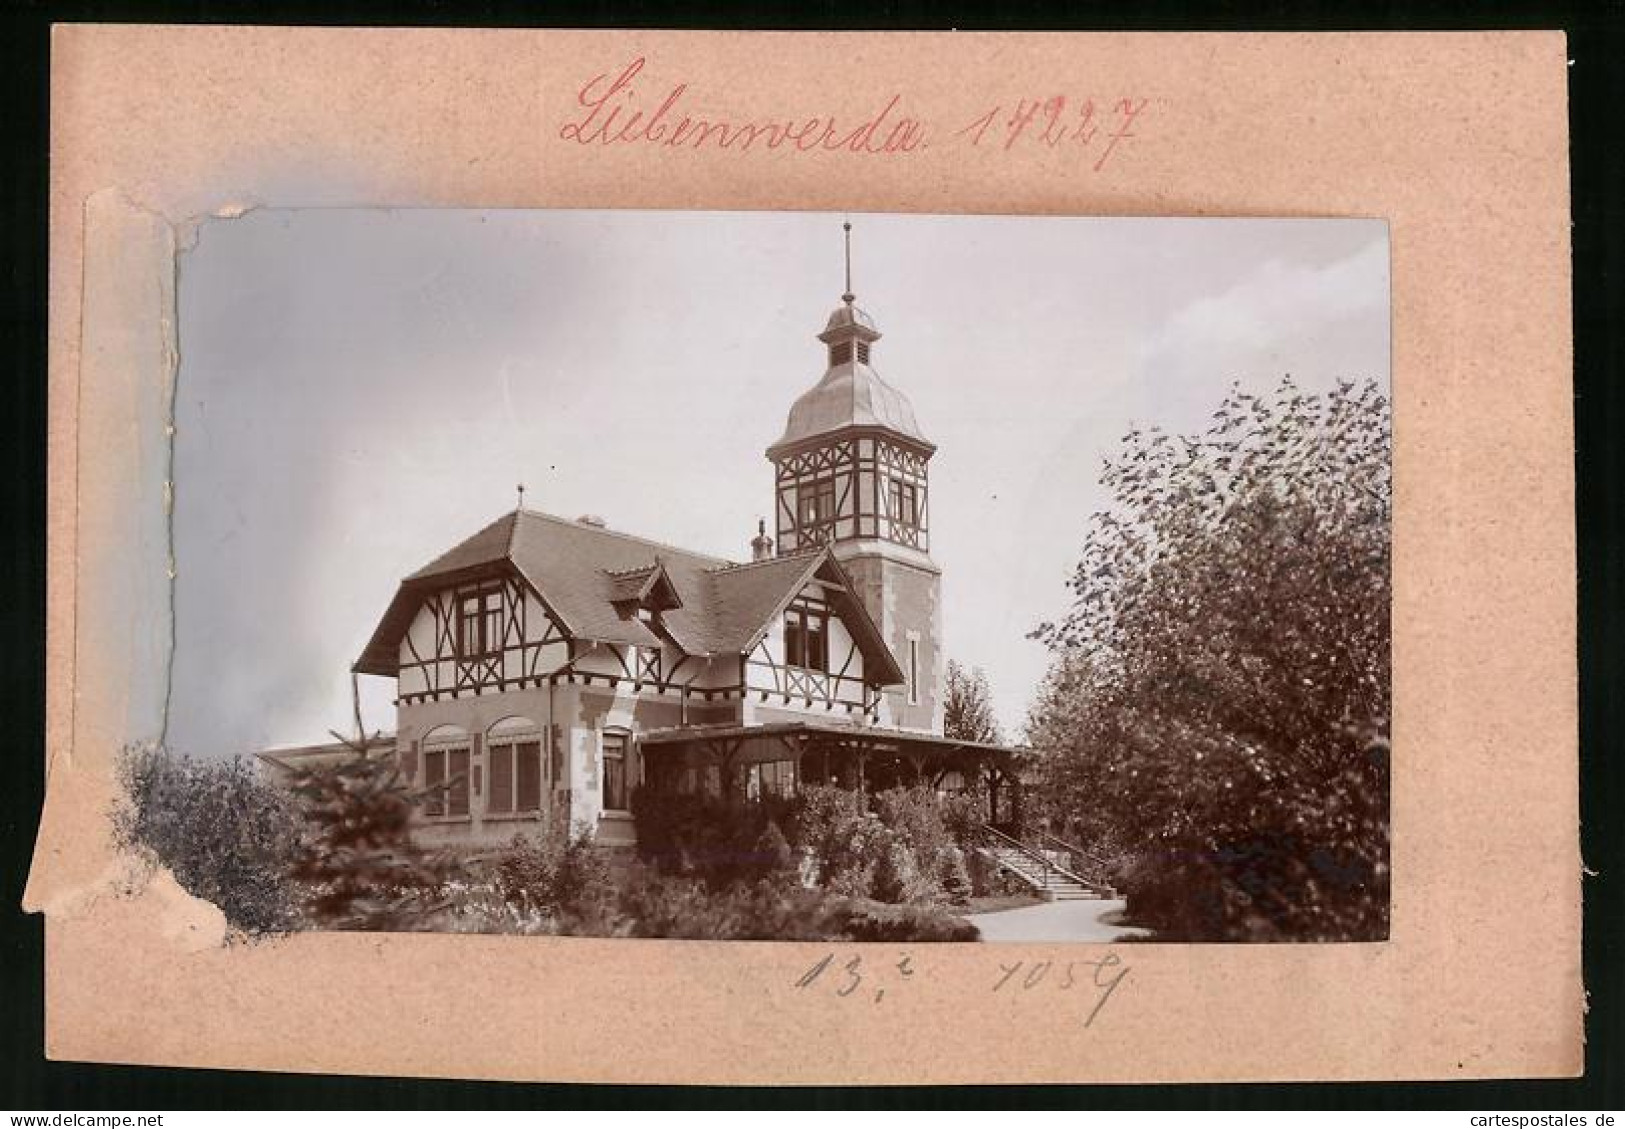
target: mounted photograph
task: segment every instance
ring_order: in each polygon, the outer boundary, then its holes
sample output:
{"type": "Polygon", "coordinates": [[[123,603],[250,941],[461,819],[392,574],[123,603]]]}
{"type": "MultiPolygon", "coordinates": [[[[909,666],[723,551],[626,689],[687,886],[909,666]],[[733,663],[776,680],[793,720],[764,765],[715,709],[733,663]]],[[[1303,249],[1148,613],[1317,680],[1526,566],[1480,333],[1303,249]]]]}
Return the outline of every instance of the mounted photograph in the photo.
{"type": "Polygon", "coordinates": [[[1391,674],[1390,286],[1388,228],[1382,220],[324,208],[263,209],[201,221],[178,261],[172,529],[174,645],[162,738],[123,749],[114,830],[129,855],[215,906],[249,940],[305,930],[421,931],[723,940],[943,942],[1356,942],[1388,938],[1391,674]]]}

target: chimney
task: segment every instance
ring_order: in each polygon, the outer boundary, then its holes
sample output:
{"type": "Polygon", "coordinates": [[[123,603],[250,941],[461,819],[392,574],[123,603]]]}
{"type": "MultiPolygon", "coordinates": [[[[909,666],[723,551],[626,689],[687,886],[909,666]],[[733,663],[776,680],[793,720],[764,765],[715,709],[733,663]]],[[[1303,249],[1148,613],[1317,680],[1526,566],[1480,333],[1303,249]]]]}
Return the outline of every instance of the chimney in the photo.
{"type": "Polygon", "coordinates": [[[753,563],[771,559],[773,548],[773,540],[765,534],[765,519],[759,519],[757,536],[751,540],[752,556],[753,563]]]}
{"type": "Polygon", "coordinates": [[[577,523],[586,526],[598,529],[607,529],[607,523],[603,517],[593,514],[583,514],[576,519],[577,523]]]}

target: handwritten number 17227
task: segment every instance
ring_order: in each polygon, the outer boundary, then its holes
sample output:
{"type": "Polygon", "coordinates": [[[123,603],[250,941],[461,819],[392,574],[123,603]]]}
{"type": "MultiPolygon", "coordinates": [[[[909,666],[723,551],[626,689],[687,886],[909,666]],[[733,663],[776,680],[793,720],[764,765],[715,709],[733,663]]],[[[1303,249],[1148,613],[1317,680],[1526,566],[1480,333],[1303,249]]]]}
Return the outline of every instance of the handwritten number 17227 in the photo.
{"type": "Polygon", "coordinates": [[[1100,171],[1121,143],[1136,136],[1132,129],[1148,103],[1148,99],[1122,98],[1101,110],[1092,97],[1073,104],[1065,95],[1057,94],[1045,99],[1020,99],[1008,112],[1004,103],[996,105],[954,134],[955,138],[964,138],[974,147],[984,144],[1007,152],[1020,142],[1057,148],[1065,144],[1088,148],[1104,133],[1094,171],[1100,171]]]}

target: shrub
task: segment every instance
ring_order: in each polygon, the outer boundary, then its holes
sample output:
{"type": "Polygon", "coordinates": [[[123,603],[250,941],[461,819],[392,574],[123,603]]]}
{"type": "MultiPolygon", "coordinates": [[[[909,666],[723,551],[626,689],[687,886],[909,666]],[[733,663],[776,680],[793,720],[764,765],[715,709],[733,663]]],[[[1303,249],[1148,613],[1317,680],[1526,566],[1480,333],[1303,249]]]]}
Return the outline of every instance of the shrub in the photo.
{"type": "Polygon", "coordinates": [[[897,903],[908,901],[913,868],[912,860],[906,844],[899,838],[893,838],[883,844],[870,873],[869,896],[880,902],[897,903]]]}
{"type": "Polygon", "coordinates": [[[789,814],[786,802],[774,799],[746,803],[700,794],[672,793],[641,787],[634,790],[632,804],[638,835],[638,856],[667,874],[691,874],[712,885],[722,887],[756,880],[766,871],[774,870],[782,861],[772,843],[762,846],[769,827],[783,822],[789,814]],[[771,858],[762,855],[761,848],[775,855],[771,858]]]}
{"type": "Polygon", "coordinates": [[[800,885],[799,858],[776,821],[769,821],[753,848],[752,862],[758,871],[760,879],[800,885]]]}
{"type": "Polygon", "coordinates": [[[252,934],[294,928],[296,896],[287,871],[297,845],[299,824],[296,811],[285,794],[259,775],[254,766],[243,758],[205,762],[174,754],[158,745],[127,746],[117,766],[122,795],[113,813],[115,834],[121,845],[169,869],[183,889],[218,906],[231,927],[252,934]]]}
{"type": "Polygon", "coordinates": [[[625,880],[615,900],[596,905],[590,915],[565,915],[558,923],[558,931],[578,935],[720,940],[881,941],[975,941],[980,935],[973,925],[931,905],[888,906],[864,898],[849,898],[768,878],[719,888],[692,876],[671,875],[641,863],[625,880]]]}
{"type": "Polygon", "coordinates": [[[608,866],[602,854],[594,847],[592,830],[584,825],[572,832],[561,825],[549,828],[539,839],[518,834],[495,859],[492,868],[494,884],[503,901],[524,912],[548,915],[584,913],[588,901],[602,898],[609,886],[608,866]]]}
{"type": "Polygon", "coordinates": [[[304,908],[311,923],[322,928],[385,931],[432,930],[452,903],[451,884],[467,880],[459,860],[448,852],[429,852],[412,840],[420,796],[405,785],[393,755],[369,753],[365,741],[351,744],[354,755],[336,764],[304,768],[294,775],[294,791],[301,801],[308,830],[294,860],[293,875],[307,885],[304,908]]]}
{"type": "Polygon", "coordinates": [[[968,850],[979,841],[986,821],[984,808],[980,799],[972,795],[957,793],[938,797],[938,808],[943,826],[954,843],[962,849],[968,850]]]}
{"type": "Polygon", "coordinates": [[[854,899],[841,906],[835,915],[840,933],[845,940],[883,942],[930,942],[945,941],[970,942],[980,940],[980,932],[975,925],[936,906],[916,904],[894,906],[854,899]]]}
{"type": "Polygon", "coordinates": [[[973,896],[984,897],[1032,893],[1032,888],[1026,882],[998,865],[978,850],[969,850],[964,855],[973,896]]]}
{"type": "Polygon", "coordinates": [[[1356,850],[1337,851],[1305,839],[1262,832],[1249,836],[1239,836],[1214,851],[1166,850],[1144,853],[1121,870],[1119,880],[1130,918],[1155,930],[1161,940],[1198,940],[1219,936],[1239,941],[1332,940],[1374,928],[1387,890],[1361,887],[1370,880],[1369,862],[1356,850]],[[1362,907],[1366,917],[1356,916],[1350,905],[1362,907]],[[1312,900],[1301,896],[1304,889],[1318,893],[1312,900]]]}
{"type": "MultiPolygon", "coordinates": [[[[888,863],[886,892],[877,887],[872,896],[884,901],[941,900],[949,896],[942,880],[946,866],[957,881],[953,860],[962,857],[962,848],[980,834],[980,813],[972,814],[975,806],[967,797],[942,797],[926,786],[890,789],[874,796],[881,822],[899,839],[907,854],[888,863]],[[893,873],[901,881],[901,897],[889,896],[893,873]]],[[[968,892],[968,875],[963,885],[968,892]]]]}
{"type": "Polygon", "coordinates": [[[670,875],[640,868],[624,885],[608,923],[577,920],[567,923],[568,932],[598,935],[723,940],[818,940],[831,938],[829,919],[833,903],[826,894],[780,881],[764,880],[717,888],[695,878],[670,875]]]}
{"type": "Polygon", "coordinates": [[[914,903],[940,901],[945,897],[939,881],[941,859],[948,857],[953,847],[921,850],[911,847],[906,839],[888,830],[870,874],[869,898],[888,903],[914,903]]]}
{"type": "Polygon", "coordinates": [[[424,920],[423,930],[438,932],[525,935],[546,935],[556,932],[556,923],[550,915],[509,902],[492,883],[468,884],[458,882],[448,885],[443,905],[424,920]]]}
{"type": "Polygon", "coordinates": [[[882,822],[916,852],[930,855],[953,844],[953,840],[944,821],[942,802],[934,791],[922,786],[895,788],[874,794],[874,807],[882,822]]]}
{"type": "Polygon", "coordinates": [[[891,837],[880,820],[866,809],[864,795],[828,784],[806,788],[798,795],[792,821],[795,841],[812,855],[815,884],[837,893],[862,897],[870,893],[873,872],[884,850],[889,848],[891,837]]]}
{"type": "Polygon", "coordinates": [[[967,904],[973,893],[973,886],[967,863],[966,852],[957,847],[953,847],[940,854],[938,862],[937,884],[950,905],[961,906],[967,904]]]}

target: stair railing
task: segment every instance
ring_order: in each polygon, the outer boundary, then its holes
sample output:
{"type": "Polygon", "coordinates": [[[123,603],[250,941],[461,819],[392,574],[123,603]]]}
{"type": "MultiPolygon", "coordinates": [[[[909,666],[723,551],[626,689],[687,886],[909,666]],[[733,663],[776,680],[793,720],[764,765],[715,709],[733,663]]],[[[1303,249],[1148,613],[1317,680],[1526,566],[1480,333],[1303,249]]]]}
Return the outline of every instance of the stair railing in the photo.
{"type": "Polygon", "coordinates": [[[989,825],[985,825],[983,829],[984,837],[993,847],[1002,847],[1013,850],[1040,866],[1042,875],[1042,885],[1048,888],[1051,872],[1066,873],[1044,853],[989,825]]]}
{"type": "Polygon", "coordinates": [[[1043,884],[1047,888],[1052,873],[1072,881],[1085,888],[1101,892],[1111,889],[1109,881],[1084,878],[1073,870],[1062,866],[1052,860],[1046,852],[987,825],[983,825],[983,839],[995,848],[1003,847],[1017,852],[1042,868],[1043,884]]]}
{"type": "Polygon", "coordinates": [[[1066,852],[1069,864],[1075,870],[1080,869],[1079,864],[1080,859],[1094,869],[1101,884],[1109,885],[1111,864],[1102,857],[1068,842],[1042,829],[1035,829],[1032,834],[1040,842],[1049,847],[1066,852]]]}

